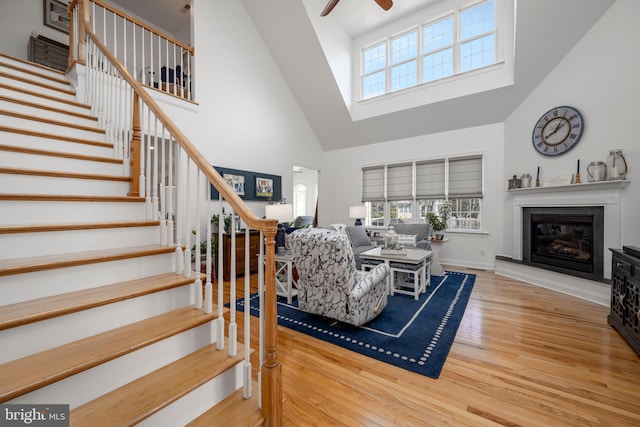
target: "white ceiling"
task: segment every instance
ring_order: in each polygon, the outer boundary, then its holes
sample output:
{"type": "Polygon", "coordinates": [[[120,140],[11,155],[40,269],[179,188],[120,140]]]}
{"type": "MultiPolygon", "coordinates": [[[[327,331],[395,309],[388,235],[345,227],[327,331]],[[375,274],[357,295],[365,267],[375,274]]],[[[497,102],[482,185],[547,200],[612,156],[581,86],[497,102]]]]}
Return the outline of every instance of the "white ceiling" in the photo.
{"type": "MultiPolygon", "coordinates": [[[[302,0],[242,0],[250,16],[286,80],[321,144],[327,150],[357,146],[463,128],[504,122],[513,111],[567,54],[616,0],[518,0],[516,6],[515,84],[511,86],[450,100],[417,107],[362,120],[353,121],[327,61],[309,16],[317,8],[318,17],[328,0],[303,0],[312,6],[308,13],[302,0]]],[[[334,19],[353,38],[375,27],[400,18],[438,0],[395,0],[392,8],[385,13],[373,0],[341,0],[328,17],[321,19],[334,19]]],[[[189,17],[182,9],[187,0],[110,0],[140,17],[173,34],[180,33],[176,25],[189,25],[189,17]]]]}

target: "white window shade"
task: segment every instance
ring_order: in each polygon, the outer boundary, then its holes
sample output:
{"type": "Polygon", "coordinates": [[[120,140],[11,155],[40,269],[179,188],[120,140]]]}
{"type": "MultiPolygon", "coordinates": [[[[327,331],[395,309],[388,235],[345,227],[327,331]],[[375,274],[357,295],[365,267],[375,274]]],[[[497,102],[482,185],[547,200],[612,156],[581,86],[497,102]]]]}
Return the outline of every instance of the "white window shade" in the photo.
{"type": "Polygon", "coordinates": [[[410,200],[413,198],[413,163],[407,163],[405,164],[396,164],[387,166],[387,201],[410,200]]]}
{"type": "Polygon", "coordinates": [[[439,159],[439,160],[419,162],[416,163],[416,199],[445,199],[445,159],[439,159]]]}
{"type": "Polygon", "coordinates": [[[482,156],[454,158],[449,160],[449,198],[468,197],[481,198],[483,194],[482,156]]]}
{"type": "Polygon", "coordinates": [[[367,202],[384,201],[384,166],[377,166],[379,167],[362,168],[362,202],[367,202]]]}

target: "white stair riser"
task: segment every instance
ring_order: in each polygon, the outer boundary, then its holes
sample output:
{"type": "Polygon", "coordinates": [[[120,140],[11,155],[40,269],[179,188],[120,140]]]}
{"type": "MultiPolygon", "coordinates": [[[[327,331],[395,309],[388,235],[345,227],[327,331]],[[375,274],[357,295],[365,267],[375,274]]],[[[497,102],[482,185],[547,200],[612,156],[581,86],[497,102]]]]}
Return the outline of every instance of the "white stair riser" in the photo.
{"type": "Polygon", "coordinates": [[[0,234],[0,259],[11,259],[38,256],[46,256],[71,252],[81,252],[85,251],[124,248],[132,246],[155,245],[160,244],[160,234],[159,227],[152,227],[134,227],[51,232],[0,234]]]}
{"type": "Polygon", "coordinates": [[[6,330],[0,332],[0,340],[3,344],[3,350],[0,354],[0,364],[88,337],[97,334],[174,310],[189,305],[192,288],[190,284],[180,287],[115,303],[6,330]]]}
{"type": "Polygon", "coordinates": [[[39,271],[8,276],[0,276],[0,289],[2,289],[2,304],[5,305],[81,290],[167,273],[174,272],[174,253],[105,262],[63,268],[39,271]]]}
{"type": "Polygon", "coordinates": [[[243,362],[236,364],[236,365],[217,377],[201,386],[185,396],[142,421],[135,426],[139,427],[167,427],[182,426],[187,424],[212,407],[243,386],[243,362]]]}
{"type": "Polygon", "coordinates": [[[21,403],[62,402],[67,403],[73,409],[106,393],[151,372],[215,341],[216,337],[215,322],[210,322],[123,356],[48,386],[4,403],[21,403]]]}
{"type": "Polygon", "coordinates": [[[58,81],[65,78],[62,76],[56,76],[52,79],[38,75],[11,68],[5,67],[0,65],[0,71],[5,73],[10,74],[17,79],[23,79],[37,83],[42,84],[53,87],[63,90],[68,90],[72,89],[70,84],[66,81],[65,83],[58,81]]]}
{"type": "Polygon", "coordinates": [[[13,167],[17,165],[27,165],[31,169],[36,169],[53,171],[83,173],[89,173],[114,176],[123,175],[124,167],[122,162],[118,163],[94,161],[62,157],[53,157],[46,155],[32,154],[28,153],[5,151],[0,151],[0,166],[13,167]]]}
{"type": "Polygon", "coordinates": [[[83,126],[93,127],[97,127],[97,119],[93,119],[89,117],[80,117],[59,111],[54,111],[50,109],[32,106],[1,99],[0,100],[0,110],[5,110],[47,119],[56,120],[83,126]]]}
{"type": "MultiPolygon", "coordinates": [[[[59,201],[54,202],[40,201],[0,201],[0,224],[7,225],[52,224],[63,222],[98,222],[124,220],[145,220],[145,203],[133,202],[103,202],[59,201]]],[[[0,180],[4,180],[1,175],[0,180]]]]}
{"type": "Polygon", "coordinates": [[[86,115],[91,115],[91,110],[83,106],[66,102],[51,100],[53,99],[43,99],[39,94],[37,88],[33,88],[33,95],[21,91],[3,87],[0,87],[0,95],[18,99],[38,104],[44,104],[52,108],[61,109],[69,112],[86,115]]]}
{"type": "MultiPolygon", "coordinates": [[[[114,151],[113,147],[105,147],[54,139],[50,139],[46,137],[39,137],[12,132],[0,131],[0,143],[6,145],[47,150],[65,153],[72,153],[92,156],[107,157],[114,158],[114,151]]],[[[92,138],[88,141],[97,142],[104,142],[102,139],[92,138]]]]}
{"type": "Polygon", "coordinates": [[[21,129],[27,129],[32,131],[50,133],[57,135],[85,139],[93,141],[105,142],[106,140],[105,134],[101,132],[97,132],[81,129],[71,128],[64,125],[67,124],[75,124],[75,119],[68,120],[61,124],[55,124],[45,123],[35,119],[25,119],[17,117],[13,117],[4,115],[0,115],[0,119],[4,125],[21,129]]]}
{"type": "MultiPolygon", "coordinates": [[[[16,80],[0,76],[0,83],[11,86],[17,89],[22,89],[37,92],[47,96],[51,96],[69,101],[76,102],[75,94],[70,93],[63,91],[57,90],[44,86],[36,85],[26,82],[16,80]]],[[[70,88],[66,88],[67,90],[70,88]]]]}
{"type": "Polygon", "coordinates": [[[125,196],[130,190],[130,182],[109,181],[94,179],[71,178],[29,175],[11,174],[6,174],[2,176],[3,183],[6,183],[7,189],[3,192],[11,194],[38,194],[61,195],[82,195],[111,196],[125,196]]]}
{"type": "Polygon", "coordinates": [[[35,64],[25,62],[16,60],[10,57],[0,56],[0,64],[8,64],[19,67],[24,70],[32,71],[43,75],[50,76],[57,79],[64,78],[64,74],[56,70],[46,67],[42,67],[35,64]]]}

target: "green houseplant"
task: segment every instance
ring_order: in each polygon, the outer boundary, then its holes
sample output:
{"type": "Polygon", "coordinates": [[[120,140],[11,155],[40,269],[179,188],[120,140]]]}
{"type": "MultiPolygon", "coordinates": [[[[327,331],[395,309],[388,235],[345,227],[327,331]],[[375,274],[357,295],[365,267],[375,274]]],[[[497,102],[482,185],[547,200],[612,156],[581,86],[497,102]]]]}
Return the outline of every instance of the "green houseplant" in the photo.
{"type": "Polygon", "coordinates": [[[427,212],[426,216],[428,221],[432,228],[435,234],[436,239],[440,240],[444,237],[444,232],[447,228],[449,219],[451,214],[452,207],[450,202],[446,202],[440,206],[438,210],[438,214],[431,212],[427,212]]]}

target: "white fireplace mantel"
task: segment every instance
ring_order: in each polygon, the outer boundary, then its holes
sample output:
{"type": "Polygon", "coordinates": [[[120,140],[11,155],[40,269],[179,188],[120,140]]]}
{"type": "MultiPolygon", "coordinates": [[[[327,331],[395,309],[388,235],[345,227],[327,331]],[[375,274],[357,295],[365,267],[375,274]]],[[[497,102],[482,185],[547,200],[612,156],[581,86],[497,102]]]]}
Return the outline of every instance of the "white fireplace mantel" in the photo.
{"type": "MultiPolygon", "coordinates": [[[[523,237],[523,207],[561,207],[600,206],[604,207],[604,241],[605,249],[603,267],[603,274],[606,279],[611,279],[611,255],[607,248],[622,248],[622,191],[631,182],[626,180],[619,180],[543,187],[535,187],[507,190],[512,197],[513,221],[512,236],[512,260],[522,261],[523,257],[522,241],[523,237]]],[[[557,285],[559,291],[576,295],[584,298],[583,290],[577,285],[575,293],[567,287],[566,282],[560,273],[545,272],[542,276],[549,276],[559,275],[557,280],[552,277],[548,277],[541,286],[553,288],[557,285]]],[[[595,294],[586,298],[602,304],[607,301],[606,291],[595,285],[590,292],[595,294]]]]}

